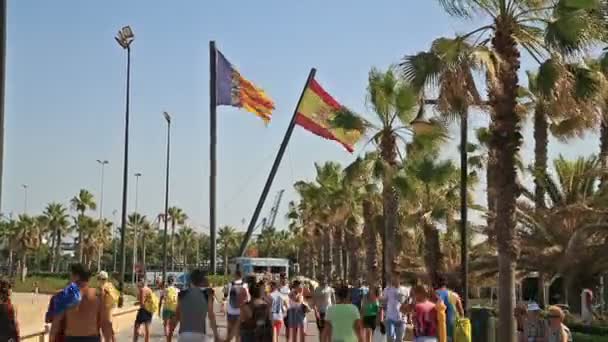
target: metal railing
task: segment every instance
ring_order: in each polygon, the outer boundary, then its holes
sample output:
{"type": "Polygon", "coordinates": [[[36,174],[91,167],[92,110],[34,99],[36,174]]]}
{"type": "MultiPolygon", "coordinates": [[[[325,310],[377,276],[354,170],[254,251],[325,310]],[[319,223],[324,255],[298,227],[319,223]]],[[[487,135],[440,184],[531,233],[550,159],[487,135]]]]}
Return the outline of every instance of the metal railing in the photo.
{"type": "MultiPolygon", "coordinates": [[[[50,331],[46,329],[35,332],[26,335],[20,336],[20,341],[25,341],[35,339],[39,342],[45,342],[48,335],[50,331]]],[[[139,306],[136,306],[128,308],[123,309],[119,309],[113,313],[112,317],[114,318],[135,312],[139,309],[139,306]]]]}

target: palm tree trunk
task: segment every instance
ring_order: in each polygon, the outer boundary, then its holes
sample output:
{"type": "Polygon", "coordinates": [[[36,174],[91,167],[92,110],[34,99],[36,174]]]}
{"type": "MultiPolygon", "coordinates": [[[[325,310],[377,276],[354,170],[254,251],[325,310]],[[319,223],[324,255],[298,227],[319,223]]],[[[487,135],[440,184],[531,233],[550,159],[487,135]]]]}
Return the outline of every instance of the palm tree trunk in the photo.
{"type": "Polygon", "coordinates": [[[79,231],[78,235],[79,243],[79,262],[82,263],[83,263],[84,259],[84,250],[83,237],[83,233],[79,225],[79,231]]]}
{"type": "Polygon", "coordinates": [[[423,229],[425,244],[424,260],[428,275],[431,280],[432,284],[438,284],[439,276],[444,270],[443,267],[444,264],[443,259],[443,255],[441,251],[440,244],[439,231],[434,225],[429,222],[423,222],[423,229]]]}
{"type": "Polygon", "coordinates": [[[363,218],[364,222],[363,233],[363,238],[365,242],[365,252],[366,260],[365,264],[367,272],[365,272],[367,284],[371,286],[377,285],[377,269],[378,265],[377,254],[377,234],[376,227],[374,223],[374,210],[372,202],[368,200],[363,200],[363,218]]]}
{"type": "Polygon", "coordinates": [[[515,269],[518,252],[515,230],[515,206],[517,189],[515,159],[521,145],[520,118],[516,113],[518,82],[518,77],[517,73],[520,67],[520,56],[516,42],[513,38],[515,23],[506,17],[498,17],[495,21],[496,28],[492,43],[495,50],[502,60],[498,74],[498,85],[489,88],[489,99],[493,110],[490,128],[490,154],[496,158],[490,158],[489,167],[493,168],[496,194],[496,217],[494,224],[497,236],[498,252],[498,265],[499,275],[498,279],[499,291],[498,312],[500,319],[498,323],[498,342],[514,342],[516,338],[516,326],[513,314],[515,307],[515,269]]]}
{"type": "Polygon", "coordinates": [[[329,227],[327,233],[326,231],[326,236],[324,248],[324,270],[323,270],[325,277],[326,275],[329,279],[333,279],[334,264],[333,259],[333,244],[334,240],[333,236],[333,232],[329,227]]]}
{"type": "MultiPolygon", "coordinates": [[[[600,149],[599,156],[601,165],[604,169],[608,169],[608,115],[605,114],[600,127],[600,149]]],[[[606,186],[606,182],[608,181],[608,177],[605,173],[601,178],[601,187],[606,186]]]]}
{"type": "Polygon", "coordinates": [[[362,247],[360,241],[361,241],[360,236],[356,236],[352,234],[350,229],[346,237],[346,242],[348,253],[346,253],[348,257],[348,273],[351,284],[355,284],[357,279],[359,279],[361,275],[360,272],[360,263],[361,253],[362,247]]]}
{"type": "Polygon", "coordinates": [[[27,252],[24,251],[22,254],[20,265],[20,267],[21,281],[24,282],[27,276],[28,269],[27,264],[27,252]]]}
{"type": "Polygon", "coordinates": [[[51,238],[50,255],[49,270],[52,274],[54,272],[55,256],[55,252],[56,236],[54,231],[52,231],[51,238]]]}
{"type": "Polygon", "coordinates": [[[339,278],[344,279],[344,267],[343,250],[344,246],[343,235],[343,231],[341,228],[335,227],[335,232],[334,241],[337,241],[337,248],[335,245],[333,249],[335,251],[333,256],[336,261],[335,272],[339,278]]]}
{"type": "Polygon", "coordinates": [[[542,104],[537,104],[534,115],[534,133],[535,149],[534,151],[535,155],[534,172],[535,194],[535,207],[537,210],[541,210],[545,208],[545,190],[542,184],[542,179],[547,171],[548,138],[548,124],[546,115],[542,104]]]}
{"type": "MultiPolygon", "coordinates": [[[[13,259],[14,251],[12,247],[10,247],[9,248],[9,275],[10,277],[13,273],[14,260],[13,259]]],[[[9,240],[9,247],[11,244],[11,242],[9,240]]]]}
{"type": "MultiPolygon", "coordinates": [[[[399,229],[398,225],[399,197],[397,190],[393,186],[390,178],[386,176],[383,181],[383,214],[384,218],[383,241],[383,279],[386,285],[388,282],[388,276],[392,273],[394,264],[396,261],[396,236],[399,229]]],[[[380,150],[382,158],[391,168],[389,175],[396,168],[397,162],[397,150],[396,139],[392,132],[382,132],[380,139],[380,150]]]]}
{"type": "MultiPolygon", "coordinates": [[[[171,259],[171,269],[174,273],[175,269],[174,250],[174,242],[175,226],[175,222],[172,222],[171,231],[170,243],[171,259]]],[[[225,270],[227,266],[226,264],[225,268],[225,270]]]]}
{"type": "Polygon", "coordinates": [[[61,253],[61,244],[62,240],[61,233],[61,229],[57,227],[56,232],[56,240],[55,253],[54,253],[56,257],[55,260],[56,265],[55,268],[56,271],[59,271],[60,267],[61,253]]]}
{"type": "Polygon", "coordinates": [[[396,246],[395,242],[398,229],[398,221],[397,217],[399,208],[399,197],[397,191],[389,182],[386,182],[383,192],[383,203],[384,225],[383,249],[384,261],[384,271],[383,278],[386,284],[388,284],[388,278],[393,272],[396,261],[396,246]]]}
{"type": "Polygon", "coordinates": [[[144,273],[145,275],[147,271],[146,258],[146,244],[145,237],[142,241],[142,264],[144,273]]]}
{"type": "Polygon", "coordinates": [[[227,246],[224,246],[224,276],[227,276],[228,274],[228,255],[227,246]]]}
{"type": "Polygon", "coordinates": [[[103,246],[102,244],[98,244],[97,253],[97,270],[98,272],[101,271],[101,258],[103,251],[103,246]]]}

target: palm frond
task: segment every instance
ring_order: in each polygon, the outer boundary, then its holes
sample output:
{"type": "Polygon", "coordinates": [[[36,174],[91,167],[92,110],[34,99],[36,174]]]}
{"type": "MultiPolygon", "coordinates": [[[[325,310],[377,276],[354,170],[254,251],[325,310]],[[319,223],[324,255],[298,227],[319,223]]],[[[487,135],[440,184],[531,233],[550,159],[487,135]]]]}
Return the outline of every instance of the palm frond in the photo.
{"type": "Polygon", "coordinates": [[[408,55],[403,58],[400,65],[404,79],[409,82],[414,87],[420,91],[422,91],[426,85],[433,87],[438,84],[439,77],[442,66],[441,65],[441,60],[437,55],[432,52],[421,52],[415,55],[408,55]]]}

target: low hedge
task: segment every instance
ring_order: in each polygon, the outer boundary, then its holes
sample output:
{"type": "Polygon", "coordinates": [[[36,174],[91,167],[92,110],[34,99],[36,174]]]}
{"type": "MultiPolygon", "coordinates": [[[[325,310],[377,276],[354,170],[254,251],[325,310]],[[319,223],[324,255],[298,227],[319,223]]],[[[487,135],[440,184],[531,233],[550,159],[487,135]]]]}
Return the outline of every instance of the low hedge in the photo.
{"type": "Polygon", "coordinates": [[[567,323],[569,328],[574,334],[574,332],[582,334],[598,336],[603,336],[604,341],[608,340],[605,336],[608,336],[608,326],[592,325],[585,325],[578,323],[567,323]]]}
{"type": "MultiPolygon", "coordinates": [[[[63,277],[59,276],[35,276],[27,277],[22,283],[19,279],[14,282],[13,287],[13,291],[17,292],[32,293],[34,292],[36,287],[38,287],[38,292],[42,294],[53,294],[57,292],[61,289],[65,287],[69,281],[67,275],[63,277]]],[[[90,282],[90,287],[98,287],[97,279],[92,278],[90,282]]]]}
{"type": "Polygon", "coordinates": [[[607,340],[605,336],[594,335],[590,335],[576,332],[572,332],[573,341],[578,342],[606,342],[606,339],[607,340]]]}

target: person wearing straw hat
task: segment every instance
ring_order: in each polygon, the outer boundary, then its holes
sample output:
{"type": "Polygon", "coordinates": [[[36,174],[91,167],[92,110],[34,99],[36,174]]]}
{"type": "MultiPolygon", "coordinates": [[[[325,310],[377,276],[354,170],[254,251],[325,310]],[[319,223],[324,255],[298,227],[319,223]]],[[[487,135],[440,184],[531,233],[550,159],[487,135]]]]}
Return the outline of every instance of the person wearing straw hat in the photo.
{"type": "Polygon", "coordinates": [[[550,306],[547,310],[547,316],[549,321],[547,335],[547,342],[572,342],[572,337],[571,333],[569,329],[563,322],[565,318],[565,314],[561,308],[557,306],[550,306]]]}

